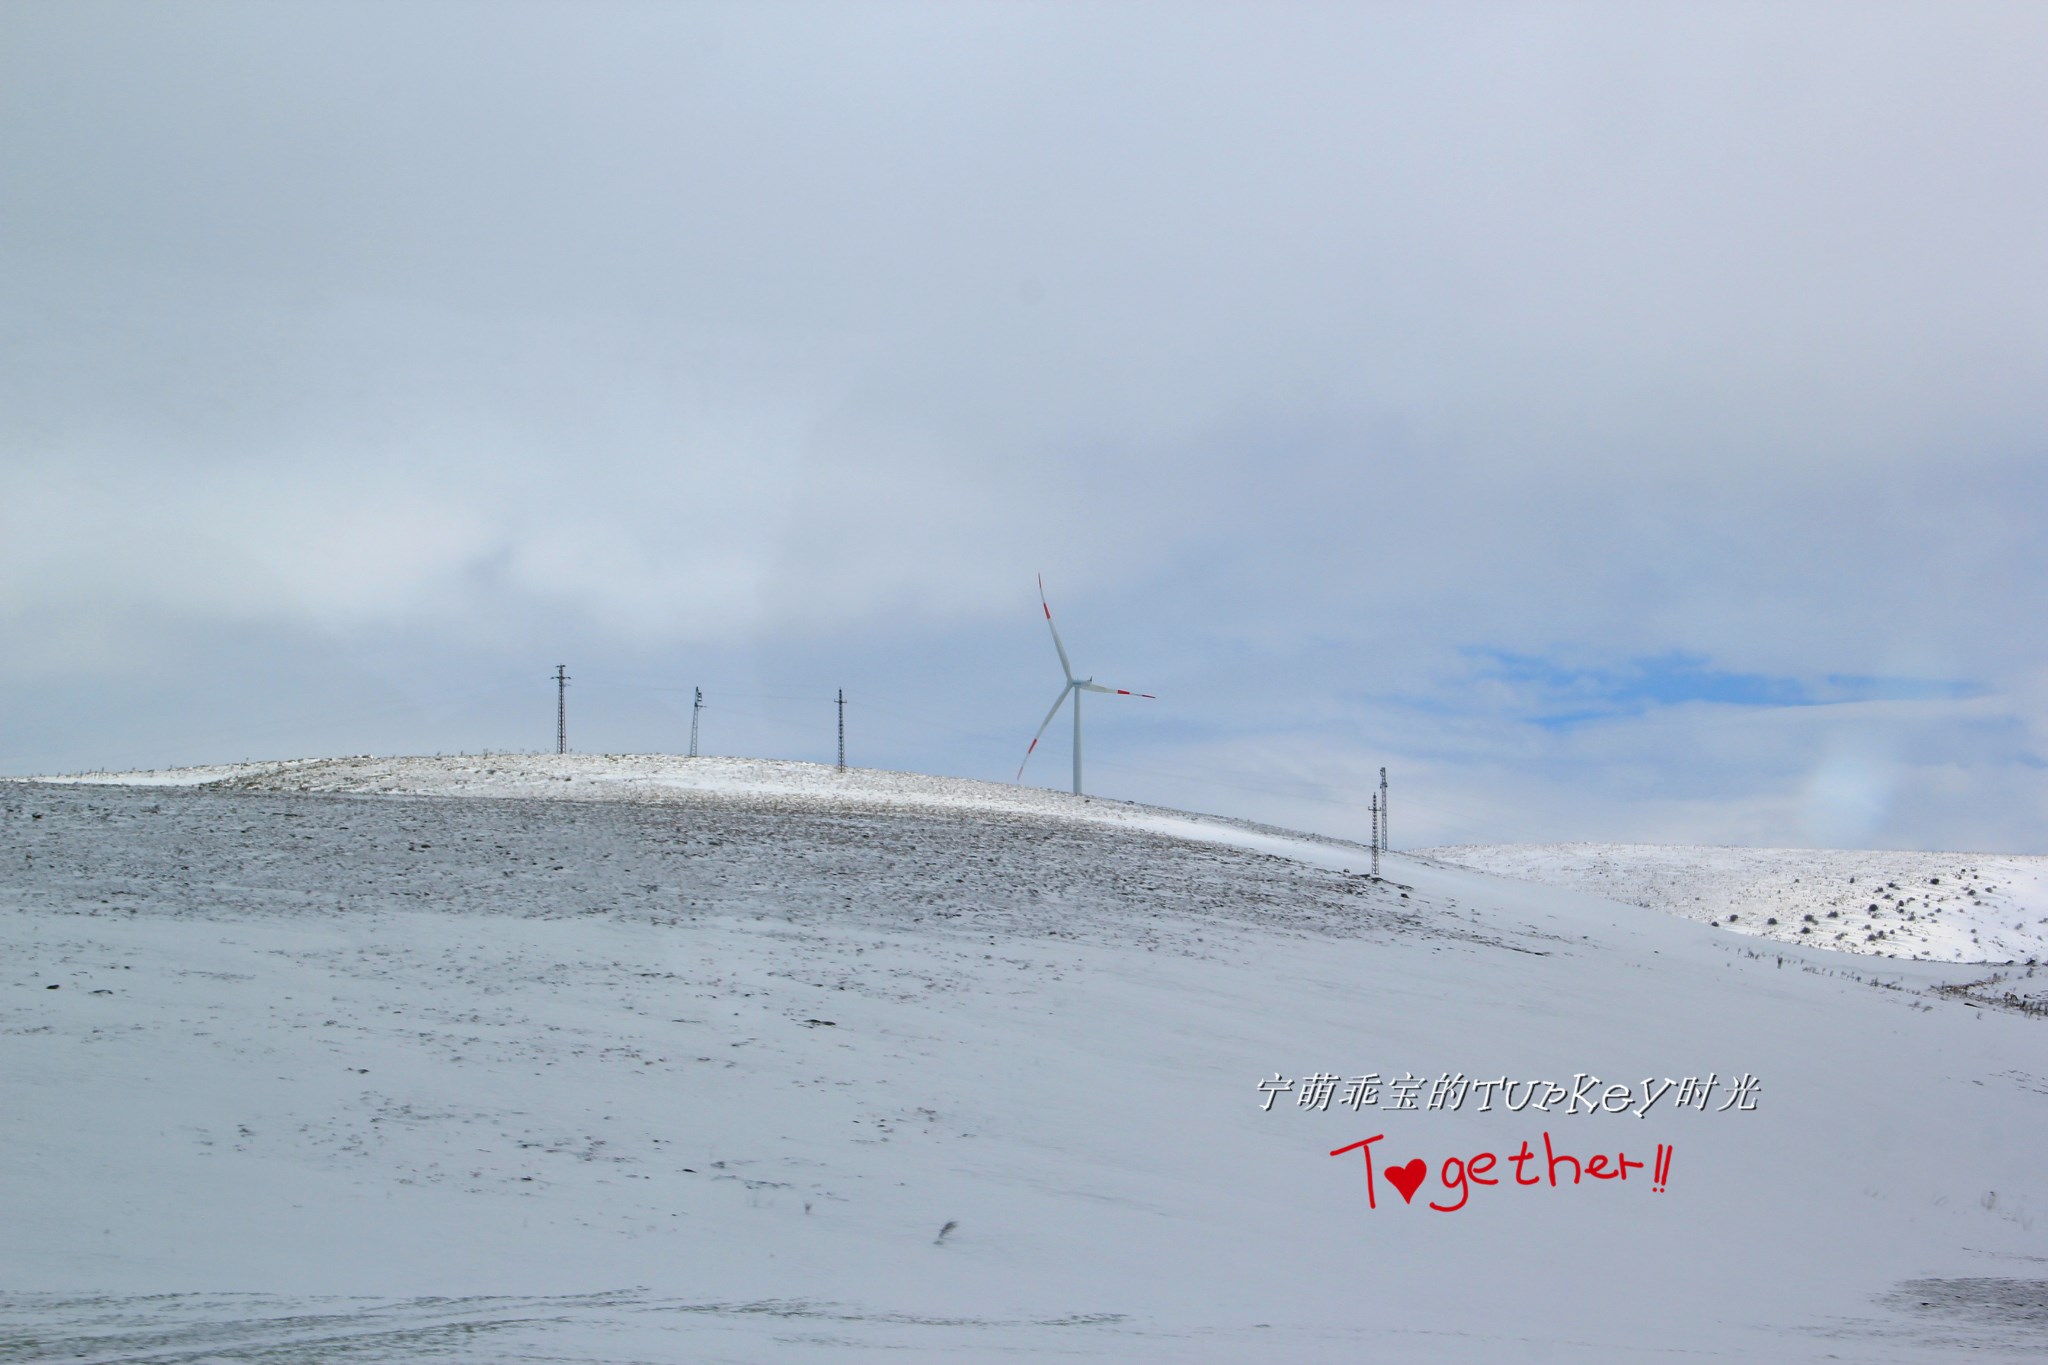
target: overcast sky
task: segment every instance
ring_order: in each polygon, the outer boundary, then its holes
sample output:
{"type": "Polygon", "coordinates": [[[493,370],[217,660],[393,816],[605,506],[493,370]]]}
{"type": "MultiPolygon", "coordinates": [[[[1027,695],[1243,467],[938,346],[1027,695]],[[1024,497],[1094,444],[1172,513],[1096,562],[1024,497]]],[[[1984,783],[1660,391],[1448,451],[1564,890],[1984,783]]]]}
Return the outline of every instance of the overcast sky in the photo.
{"type": "MultiPolygon", "coordinates": [[[[1564,839],[2048,850],[2048,5],[1926,5],[121,4],[0,2],[0,772],[25,773],[310,754],[553,747],[555,664],[569,665],[572,748],[680,752],[700,685],[705,751],[831,760],[834,689],[848,690],[851,761],[1007,781],[1062,678],[1036,602],[1041,571],[1078,669],[1159,700],[1088,699],[1090,790],[1362,836],[1366,788],[1391,768],[1396,843],[1564,839]]],[[[1064,785],[1068,739],[1056,726],[1025,780],[1064,785]]]]}

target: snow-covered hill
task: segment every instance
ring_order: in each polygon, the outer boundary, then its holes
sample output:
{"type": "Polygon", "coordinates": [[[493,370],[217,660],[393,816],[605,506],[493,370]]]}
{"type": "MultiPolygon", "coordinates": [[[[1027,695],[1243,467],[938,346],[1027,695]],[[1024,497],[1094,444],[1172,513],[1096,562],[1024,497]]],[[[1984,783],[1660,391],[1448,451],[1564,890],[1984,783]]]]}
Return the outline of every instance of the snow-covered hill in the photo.
{"type": "Polygon", "coordinates": [[[2047,1021],[1942,992],[1984,971],[1764,943],[1583,894],[1395,857],[1375,882],[1362,849],[1233,823],[1015,788],[742,761],[506,757],[256,765],[146,784],[0,783],[0,1360],[848,1361],[889,1358],[1227,1361],[2037,1359],[2048,1346],[2047,1021]]]}
{"type": "Polygon", "coordinates": [[[2048,960],[2048,857],[1982,854],[1592,844],[1457,846],[1421,851],[1441,861],[1505,876],[1580,890],[1783,942],[1805,942],[1849,952],[1947,961],[2031,965],[2048,960]]]}

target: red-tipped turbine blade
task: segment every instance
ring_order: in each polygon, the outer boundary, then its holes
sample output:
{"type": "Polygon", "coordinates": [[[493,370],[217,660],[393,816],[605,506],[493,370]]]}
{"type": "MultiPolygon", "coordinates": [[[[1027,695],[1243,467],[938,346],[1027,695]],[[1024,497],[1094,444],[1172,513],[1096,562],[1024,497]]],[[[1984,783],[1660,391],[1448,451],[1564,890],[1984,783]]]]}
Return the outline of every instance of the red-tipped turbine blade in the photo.
{"type": "Polygon", "coordinates": [[[1077,685],[1070,682],[1061,692],[1034,736],[1020,765],[1015,780],[1021,780],[1026,765],[1037,744],[1068,697],[1077,685]]]}
{"type": "Polygon", "coordinates": [[[1042,574],[1039,574],[1038,579],[1042,608],[1062,666],[1064,675],[1071,684],[1074,678],[1069,659],[1052,618],[1045,595],[1042,574]]]}

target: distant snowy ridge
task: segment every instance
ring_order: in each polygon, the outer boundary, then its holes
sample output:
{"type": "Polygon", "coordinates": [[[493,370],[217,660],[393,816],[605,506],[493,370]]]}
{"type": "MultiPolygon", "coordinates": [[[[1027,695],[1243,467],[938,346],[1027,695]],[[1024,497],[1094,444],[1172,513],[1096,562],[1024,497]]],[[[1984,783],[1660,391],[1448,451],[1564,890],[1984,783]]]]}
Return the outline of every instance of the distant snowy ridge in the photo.
{"type": "Polygon", "coordinates": [[[133,772],[104,772],[35,778],[40,782],[148,786],[208,786],[240,790],[656,801],[700,795],[786,797],[1071,815],[1084,811],[1128,809],[1127,803],[1008,784],[782,760],[642,754],[497,754],[295,759],[133,772]]]}
{"type": "Polygon", "coordinates": [[[207,786],[233,790],[496,797],[657,802],[689,799],[695,796],[787,798],[1067,816],[1097,816],[1131,808],[1126,803],[1035,788],[905,773],[776,760],[636,754],[507,754],[485,755],[296,759],[149,771],[95,773],[35,779],[44,782],[150,786],[207,786]]]}
{"type": "Polygon", "coordinates": [[[1022,785],[786,760],[649,754],[513,754],[289,759],[167,769],[43,776],[23,780],[55,784],[204,788],[230,791],[677,803],[739,800],[961,812],[1108,825],[1236,846],[1328,864],[1333,853],[1364,855],[1366,846],[1322,835],[1284,829],[1229,817],[1194,813],[1022,785]]]}
{"type": "MultiPolygon", "coordinates": [[[[1950,962],[2030,963],[2048,960],[2048,856],[1602,844],[1589,844],[1447,846],[1413,852],[1449,865],[1589,893],[1763,938],[1868,955],[1950,962]]],[[[636,754],[489,754],[280,760],[147,771],[94,773],[37,778],[50,783],[207,788],[241,791],[672,803],[737,799],[1008,815],[1141,829],[1321,862],[1331,850],[1357,851],[1357,844],[1252,823],[1028,786],[783,760],[636,754]]]]}
{"type": "Polygon", "coordinates": [[[1954,962],[2037,963],[2048,959],[2048,857],[1970,853],[1781,849],[1606,844],[1453,846],[1420,851],[1446,864],[1587,892],[1761,937],[1864,954],[1954,962]]]}

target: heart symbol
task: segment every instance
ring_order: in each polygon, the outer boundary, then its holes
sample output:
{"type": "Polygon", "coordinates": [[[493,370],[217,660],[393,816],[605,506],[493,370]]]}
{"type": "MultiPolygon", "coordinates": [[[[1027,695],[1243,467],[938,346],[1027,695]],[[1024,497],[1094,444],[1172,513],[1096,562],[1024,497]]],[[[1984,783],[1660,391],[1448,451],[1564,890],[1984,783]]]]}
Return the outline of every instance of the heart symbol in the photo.
{"type": "Polygon", "coordinates": [[[1412,1197],[1420,1187],[1427,1174],[1427,1164],[1422,1158],[1416,1158],[1404,1165],[1392,1166],[1385,1170],[1385,1177],[1401,1194],[1405,1202],[1412,1202],[1412,1197]]]}

